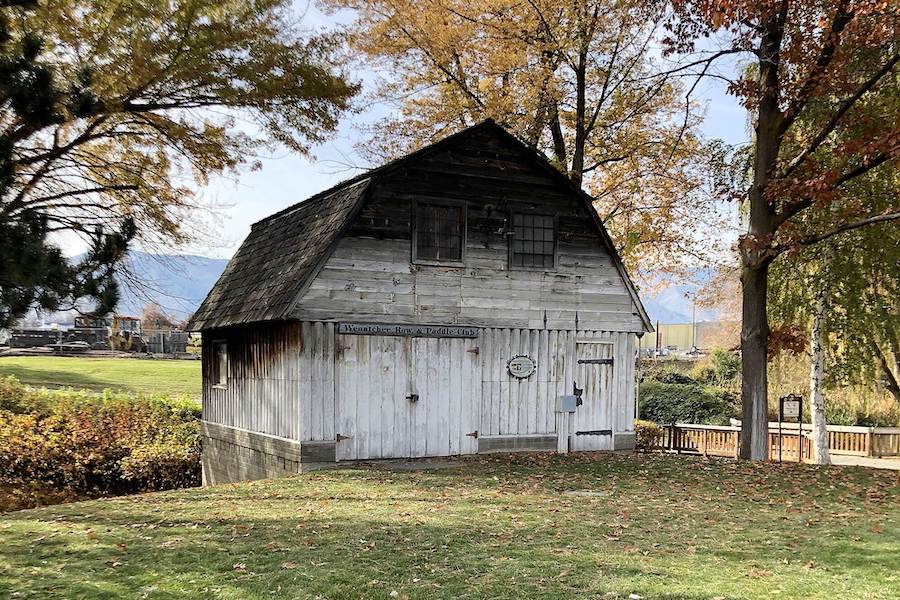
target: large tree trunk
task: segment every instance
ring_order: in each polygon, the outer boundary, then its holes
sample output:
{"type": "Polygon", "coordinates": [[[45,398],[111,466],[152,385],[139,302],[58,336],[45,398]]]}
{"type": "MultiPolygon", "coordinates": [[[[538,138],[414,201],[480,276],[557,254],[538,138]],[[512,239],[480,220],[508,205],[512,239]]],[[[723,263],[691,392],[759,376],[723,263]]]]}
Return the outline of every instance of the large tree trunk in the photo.
{"type": "Polygon", "coordinates": [[[816,300],[811,339],[811,366],[810,389],[813,436],[813,461],[817,464],[831,464],[829,449],[827,426],[825,415],[824,383],[826,354],[825,316],[826,306],[826,290],[823,282],[816,294],[816,300]]]}
{"type": "Polygon", "coordinates": [[[761,267],[756,268],[745,264],[742,269],[742,327],[741,338],[742,360],[742,413],[741,458],[766,461],[769,457],[767,383],[767,357],[768,327],[766,303],[768,264],[764,263],[761,267]]]}
{"type": "Polygon", "coordinates": [[[779,107],[779,85],[778,74],[783,22],[787,7],[786,2],[779,13],[766,22],[759,50],[758,79],[760,91],[755,128],[755,146],[752,184],[748,196],[749,231],[739,242],[742,265],[742,330],[741,339],[742,361],[742,408],[741,459],[769,460],[767,380],[767,355],[769,330],[767,316],[767,295],[768,267],[774,257],[772,250],[773,210],[766,193],[770,178],[776,166],[782,137],[783,116],[779,107]]]}

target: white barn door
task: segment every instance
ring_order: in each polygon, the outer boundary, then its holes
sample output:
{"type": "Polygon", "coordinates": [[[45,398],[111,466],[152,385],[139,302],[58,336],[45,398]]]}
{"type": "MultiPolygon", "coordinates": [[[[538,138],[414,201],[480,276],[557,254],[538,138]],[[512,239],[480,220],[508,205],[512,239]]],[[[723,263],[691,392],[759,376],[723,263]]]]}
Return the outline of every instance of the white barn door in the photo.
{"type": "Polygon", "coordinates": [[[612,362],[614,347],[612,343],[591,341],[576,343],[576,358],[575,381],[578,388],[582,389],[582,405],[577,408],[574,418],[574,429],[571,433],[571,451],[613,450],[613,431],[614,371],[615,366],[612,362]]]}
{"type": "Polygon", "coordinates": [[[469,351],[476,346],[475,340],[460,338],[417,338],[390,336],[339,335],[337,339],[336,366],[336,456],[338,460],[439,456],[476,453],[478,440],[471,434],[477,429],[481,374],[477,354],[469,351]]]}

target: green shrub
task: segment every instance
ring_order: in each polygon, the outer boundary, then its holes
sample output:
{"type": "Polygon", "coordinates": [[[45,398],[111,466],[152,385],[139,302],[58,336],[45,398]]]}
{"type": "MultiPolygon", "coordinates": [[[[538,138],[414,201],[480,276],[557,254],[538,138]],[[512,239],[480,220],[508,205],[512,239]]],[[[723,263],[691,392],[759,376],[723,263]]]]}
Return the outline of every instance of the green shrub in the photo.
{"type": "Polygon", "coordinates": [[[741,359],[732,352],[721,348],[715,348],[706,359],[697,363],[691,371],[691,375],[695,381],[724,386],[739,382],[741,371],[741,359]]]}
{"type": "Polygon", "coordinates": [[[658,381],[645,381],[640,387],[640,419],[646,420],[661,424],[669,424],[678,422],[719,425],[727,424],[730,417],[738,415],[735,406],[737,400],[728,391],[712,386],[705,386],[694,383],[665,383],[658,381]]]}
{"type": "Polygon", "coordinates": [[[709,357],[710,366],[717,381],[723,382],[735,379],[739,377],[741,373],[741,358],[732,352],[721,348],[716,348],[711,353],[709,357]]]}
{"type": "Polygon", "coordinates": [[[48,491],[86,496],[127,493],[197,485],[200,479],[199,405],[191,401],[107,393],[101,396],[68,390],[60,392],[36,391],[19,384],[14,378],[0,379],[0,483],[4,487],[20,484],[24,486],[42,485],[48,491]]]}
{"type": "Polygon", "coordinates": [[[690,376],[680,372],[674,371],[667,371],[659,374],[655,379],[656,382],[667,384],[676,384],[689,385],[698,383],[695,379],[690,376]]]}
{"type": "Polygon", "coordinates": [[[664,432],[661,426],[653,422],[641,420],[635,420],[634,424],[635,434],[635,443],[636,449],[643,450],[650,450],[660,445],[664,432]]]}

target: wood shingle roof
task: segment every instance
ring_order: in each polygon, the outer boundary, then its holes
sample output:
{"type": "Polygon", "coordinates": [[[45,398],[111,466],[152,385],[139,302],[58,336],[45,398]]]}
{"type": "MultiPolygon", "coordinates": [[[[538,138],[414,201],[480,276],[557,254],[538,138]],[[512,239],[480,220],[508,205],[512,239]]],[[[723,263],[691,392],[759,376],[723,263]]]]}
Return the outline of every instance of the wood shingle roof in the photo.
{"type": "Polygon", "coordinates": [[[187,330],[205,330],[240,324],[284,319],[299,290],[332,244],[367,190],[370,179],[364,179],[326,192],[256,223],[206,298],[190,320],[187,330]]]}

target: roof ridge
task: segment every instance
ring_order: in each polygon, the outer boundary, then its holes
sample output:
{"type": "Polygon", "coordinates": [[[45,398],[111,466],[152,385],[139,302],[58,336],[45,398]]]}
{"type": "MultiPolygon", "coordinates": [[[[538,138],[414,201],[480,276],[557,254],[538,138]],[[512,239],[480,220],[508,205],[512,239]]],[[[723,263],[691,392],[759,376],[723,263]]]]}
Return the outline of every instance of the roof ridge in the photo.
{"type": "Polygon", "coordinates": [[[307,203],[319,200],[341,190],[382,173],[408,160],[434,150],[452,141],[488,126],[493,126],[504,131],[506,130],[489,117],[477,123],[425,146],[344,180],[301,201],[291,205],[252,224],[251,229],[263,223],[276,219],[292,212],[307,203]]]}

